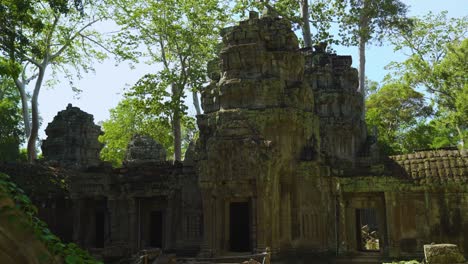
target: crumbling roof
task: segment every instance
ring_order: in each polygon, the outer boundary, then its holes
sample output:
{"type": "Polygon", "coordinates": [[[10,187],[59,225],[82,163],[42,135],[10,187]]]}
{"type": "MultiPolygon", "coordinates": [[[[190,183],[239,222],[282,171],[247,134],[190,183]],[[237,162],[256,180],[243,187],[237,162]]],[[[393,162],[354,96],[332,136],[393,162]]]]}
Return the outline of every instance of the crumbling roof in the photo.
{"type": "Polygon", "coordinates": [[[398,166],[391,166],[393,175],[411,179],[416,183],[423,185],[466,184],[468,183],[468,152],[465,150],[430,150],[428,151],[422,151],[410,154],[398,155],[388,157],[398,166]]]}

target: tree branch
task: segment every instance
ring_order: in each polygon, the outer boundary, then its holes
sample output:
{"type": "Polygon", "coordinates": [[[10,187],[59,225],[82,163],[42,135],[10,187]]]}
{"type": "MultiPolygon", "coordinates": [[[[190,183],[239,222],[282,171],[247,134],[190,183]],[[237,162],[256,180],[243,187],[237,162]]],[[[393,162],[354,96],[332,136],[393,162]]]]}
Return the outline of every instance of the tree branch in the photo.
{"type": "Polygon", "coordinates": [[[53,34],[60,19],[60,14],[55,14],[54,12],[54,21],[49,33],[46,38],[46,47],[45,47],[47,51],[44,57],[46,58],[49,57],[50,53],[50,50],[52,38],[53,34]]]}
{"type": "Polygon", "coordinates": [[[112,54],[115,54],[115,52],[110,50],[106,47],[97,41],[93,39],[86,35],[84,35],[80,33],[80,36],[83,38],[85,38],[97,45],[106,51],[112,54]]]}
{"type": "Polygon", "coordinates": [[[95,23],[101,20],[100,17],[99,19],[95,19],[91,21],[85,25],[79,30],[68,40],[66,42],[57,52],[52,55],[51,54],[50,60],[54,60],[54,59],[62,54],[65,50],[72,42],[76,37],[80,36],[83,31],[95,23]]]}

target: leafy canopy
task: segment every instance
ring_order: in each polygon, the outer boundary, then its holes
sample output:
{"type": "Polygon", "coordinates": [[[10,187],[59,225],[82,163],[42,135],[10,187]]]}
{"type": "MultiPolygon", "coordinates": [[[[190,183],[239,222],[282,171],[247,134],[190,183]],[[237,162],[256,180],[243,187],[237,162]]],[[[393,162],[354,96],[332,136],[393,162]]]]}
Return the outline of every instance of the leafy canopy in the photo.
{"type": "Polygon", "coordinates": [[[11,160],[16,160],[19,156],[19,146],[23,138],[21,123],[21,110],[18,105],[19,101],[19,94],[10,78],[0,77],[0,161],[11,160]]]}
{"type": "MultiPolygon", "coordinates": [[[[169,106],[164,104],[164,100],[168,100],[167,96],[160,99],[157,103],[161,106],[155,110],[148,106],[152,105],[145,101],[131,96],[126,96],[115,108],[110,110],[110,119],[103,122],[102,127],[104,131],[104,135],[100,136],[99,140],[106,145],[101,151],[101,159],[111,162],[116,167],[121,166],[125,156],[128,144],[134,134],[141,134],[148,135],[154,139],[166,149],[168,156],[172,155],[174,151],[173,146],[173,136],[170,127],[168,114],[170,111],[164,110],[169,106]]],[[[185,115],[182,121],[182,132],[183,136],[182,151],[186,150],[190,141],[193,137],[196,129],[194,119],[185,115]]]]}
{"type": "MultiPolygon", "coordinates": [[[[403,52],[409,57],[402,62],[392,62],[388,67],[393,73],[386,78],[390,80],[397,80],[417,89],[425,90],[436,110],[436,119],[433,123],[438,131],[452,131],[442,133],[452,138],[456,137],[455,141],[438,141],[442,142],[451,142],[466,147],[468,117],[466,104],[468,96],[466,73],[468,69],[467,63],[468,45],[467,35],[468,31],[468,16],[460,18],[447,18],[447,11],[439,14],[430,13],[423,17],[414,19],[414,28],[410,31],[402,31],[389,41],[395,46],[395,50],[403,52]]],[[[445,144],[435,144],[442,147],[445,144]]]]}
{"type": "Polygon", "coordinates": [[[366,102],[367,108],[366,121],[369,127],[376,127],[378,132],[378,139],[384,153],[389,154],[407,153],[419,148],[428,148],[428,143],[426,138],[415,139],[410,136],[424,136],[415,132],[421,130],[421,126],[432,113],[432,109],[426,105],[423,94],[416,91],[406,84],[402,83],[390,83],[385,85],[369,96],[366,102]]]}

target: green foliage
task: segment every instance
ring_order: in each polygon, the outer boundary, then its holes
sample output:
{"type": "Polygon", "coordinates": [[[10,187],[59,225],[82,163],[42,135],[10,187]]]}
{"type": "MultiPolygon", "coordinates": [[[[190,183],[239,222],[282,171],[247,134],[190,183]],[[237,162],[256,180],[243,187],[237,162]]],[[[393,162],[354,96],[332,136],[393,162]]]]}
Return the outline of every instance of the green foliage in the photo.
{"type": "MultiPolygon", "coordinates": [[[[8,175],[0,173],[0,192],[1,198],[9,197],[15,202],[14,206],[6,204],[0,207],[0,214],[8,215],[10,221],[24,228],[30,229],[37,237],[41,241],[45,244],[49,252],[54,256],[61,256],[67,264],[98,264],[102,263],[90,256],[88,252],[83,250],[73,243],[65,244],[48,229],[46,224],[36,217],[38,210],[31,202],[29,198],[25,195],[23,190],[16,186],[10,179],[8,175]],[[13,212],[21,210],[25,214],[16,214],[13,212]]],[[[44,259],[49,263],[55,263],[54,259],[44,259]]]]}
{"type": "Polygon", "coordinates": [[[425,119],[431,115],[432,109],[426,105],[423,94],[416,91],[406,84],[400,83],[390,83],[385,85],[369,96],[366,103],[367,107],[366,121],[369,127],[376,127],[378,132],[378,139],[383,151],[387,154],[395,154],[411,152],[417,149],[425,148],[429,148],[430,142],[430,131],[425,124],[425,119]]]}
{"type": "MultiPolygon", "coordinates": [[[[158,63],[161,68],[151,75],[144,76],[130,93],[144,103],[143,108],[155,107],[157,112],[163,114],[163,118],[169,119],[173,135],[174,153],[175,160],[181,160],[181,150],[182,140],[181,123],[185,116],[187,107],[184,102],[186,90],[196,93],[207,81],[205,69],[208,61],[216,55],[215,48],[218,42],[219,34],[228,18],[225,11],[230,9],[223,1],[213,0],[185,0],[181,1],[171,0],[153,0],[149,1],[129,0],[110,0],[110,6],[113,10],[114,21],[123,29],[113,38],[116,52],[121,59],[136,61],[145,60],[150,63],[158,63]],[[156,87],[156,90],[148,93],[146,87],[156,87]],[[170,99],[156,103],[163,97],[167,97],[170,99]]],[[[199,99],[194,95],[194,99],[199,99]]]]}
{"type": "MultiPolygon", "coordinates": [[[[162,144],[167,151],[168,157],[174,154],[173,144],[173,137],[170,124],[171,108],[167,93],[160,93],[161,97],[148,97],[146,102],[144,98],[140,99],[134,97],[128,96],[121,101],[115,108],[110,110],[110,119],[102,123],[102,127],[105,133],[98,138],[105,145],[101,152],[101,159],[112,162],[115,167],[121,166],[122,162],[125,157],[126,149],[132,135],[137,134],[149,135],[159,143],[162,144]]],[[[193,136],[195,129],[196,131],[194,118],[185,115],[182,119],[182,127],[183,139],[182,150],[184,153],[189,143],[193,136]]],[[[150,85],[148,88],[154,87],[150,85]]]]}
{"type": "MultiPolygon", "coordinates": [[[[301,11],[300,1],[294,0],[280,0],[268,1],[246,0],[241,1],[235,1],[235,5],[233,9],[233,13],[238,14],[243,18],[246,16],[248,10],[254,10],[262,12],[266,7],[268,5],[282,17],[290,21],[293,26],[293,30],[298,30],[304,26],[300,9],[301,11]]],[[[330,34],[330,30],[336,10],[332,8],[329,0],[315,0],[310,2],[309,9],[310,19],[309,21],[311,26],[312,42],[315,43],[324,42],[338,44],[338,42],[333,35],[330,34]]]]}
{"type": "MultiPolygon", "coordinates": [[[[466,103],[468,98],[468,92],[466,74],[468,70],[468,42],[467,38],[468,17],[448,19],[446,11],[439,14],[430,13],[423,17],[414,19],[414,28],[410,31],[402,31],[389,41],[395,46],[395,50],[405,52],[409,57],[402,62],[393,62],[387,67],[394,71],[387,78],[406,83],[413,87],[426,90],[430,95],[431,101],[437,109],[435,127],[441,134],[456,135],[456,141],[460,142],[461,146],[465,146],[468,134],[468,108],[466,103]],[[449,132],[441,130],[452,130],[449,132]]],[[[445,145],[442,140],[435,145],[445,145]]]]}
{"type": "Polygon", "coordinates": [[[367,0],[338,0],[333,3],[332,8],[336,10],[336,16],[338,19],[340,30],[340,43],[349,46],[356,46],[362,39],[366,44],[372,39],[380,41],[394,29],[398,28],[407,29],[411,25],[411,21],[406,18],[407,6],[399,0],[379,0],[375,1],[367,0]]]}
{"type": "Polygon", "coordinates": [[[70,80],[70,86],[76,91],[80,90],[73,84],[74,76],[80,77],[82,71],[87,72],[93,70],[94,59],[103,59],[105,54],[95,47],[102,46],[102,39],[96,30],[92,30],[91,26],[103,18],[106,10],[92,0],[42,0],[38,1],[24,0],[5,0],[0,3],[0,16],[2,20],[0,24],[0,74],[9,76],[15,80],[15,84],[22,97],[26,97],[28,85],[31,81],[35,80],[30,99],[31,111],[31,121],[29,117],[29,105],[27,100],[22,100],[22,107],[25,131],[28,138],[28,159],[32,162],[36,157],[36,144],[39,126],[38,98],[43,82],[53,86],[54,81],[45,80],[46,72],[50,66],[53,75],[61,73],[70,80]],[[71,68],[77,71],[72,73],[71,68]]]}
{"type": "Polygon", "coordinates": [[[0,77],[0,161],[11,161],[19,158],[19,146],[22,140],[21,121],[21,110],[19,107],[19,95],[12,82],[9,78],[0,77]]]}
{"type": "Polygon", "coordinates": [[[0,52],[3,55],[0,59],[0,73],[17,78],[21,72],[21,63],[27,59],[26,55],[33,54],[38,55],[42,50],[41,43],[36,41],[40,34],[50,29],[50,25],[45,17],[43,16],[44,10],[40,9],[47,7],[47,15],[72,15],[77,12],[83,15],[83,0],[76,0],[72,2],[68,0],[44,0],[40,1],[24,0],[2,0],[0,4],[0,16],[2,19],[0,22],[0,41],[1,45],[0,52]]]}

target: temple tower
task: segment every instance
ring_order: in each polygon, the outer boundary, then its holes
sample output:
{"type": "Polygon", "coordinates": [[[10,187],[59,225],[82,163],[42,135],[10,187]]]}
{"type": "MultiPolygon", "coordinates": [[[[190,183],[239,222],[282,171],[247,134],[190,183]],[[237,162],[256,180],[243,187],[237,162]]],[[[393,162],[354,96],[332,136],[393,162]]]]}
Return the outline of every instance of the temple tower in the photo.
{"type": "Polygon", "coordinates": [[[54,117],[53,121],[49,123],[45,131],[47,139],[43,140],[41,148],[45,159],[51,161],[56,161],[63,167],[84,168],[101,164],[99,156],[100,151],[104,145],[98,141],[98,137],[102,134],[100,127],[94,124],[94,119],[92,115],[80,110],[81,109],[68,104],[67,108],[59,113],[54,117]]]}
{"type": "Polygon", "coordinates": [[[314,112],[314,98],[308,83],[304,81],[304,57],[298,48],[298,41],[288,21],[268,14],[261,18],[252,11],[249,19],[236,26],[225,29],[222,35],[223,45],[219,59],[212,69],[220,68],[209,73],[213,82],[202,92],[202,105],[205,113],[197,117],[200,130],[200,136],[196,146],[199,183],[202,195],[204,219],[204,243],[201,251],[210,256],[235,251],[261,251],[270,246],[274,253],[293,246],[295,240],[300,241],[305,235],[300,229],[303,216],[301,205],[318,202],[313,200],[302,202],[301,189],[307,175],[319,175],[319,121],[314,112]]]}

